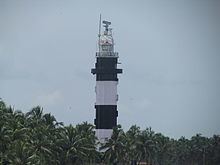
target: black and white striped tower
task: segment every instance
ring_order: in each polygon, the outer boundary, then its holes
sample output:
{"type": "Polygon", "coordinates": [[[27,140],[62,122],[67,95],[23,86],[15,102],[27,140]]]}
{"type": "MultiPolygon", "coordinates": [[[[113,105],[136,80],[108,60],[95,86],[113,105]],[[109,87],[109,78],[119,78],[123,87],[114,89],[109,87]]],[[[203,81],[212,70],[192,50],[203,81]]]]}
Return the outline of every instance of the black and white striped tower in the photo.
{"type": "Polygon", "coordinates": [[[111,137],[113,129],[117,124],[117,115],[118,117],[117,104],[118,98],[117,89],[118,79],[117,74],[122,73],[122,69],[117,69],[118,59],[118,52],[114,52],[114,41],[112,36],[112,32],[109,26],[112,22],[104,21],[103,22],[105,29],[102,35],[99,31],[98,45],[99,49],[96,53],[96,61],[95,68],[91,70],[91,74],[96,74],[96,85],[95,89],[96,95],[96,101],[95,105],[96,113],[96,117],[94,122],[96,127],[96,135],[100,142],[104,142],[111,137]]]}

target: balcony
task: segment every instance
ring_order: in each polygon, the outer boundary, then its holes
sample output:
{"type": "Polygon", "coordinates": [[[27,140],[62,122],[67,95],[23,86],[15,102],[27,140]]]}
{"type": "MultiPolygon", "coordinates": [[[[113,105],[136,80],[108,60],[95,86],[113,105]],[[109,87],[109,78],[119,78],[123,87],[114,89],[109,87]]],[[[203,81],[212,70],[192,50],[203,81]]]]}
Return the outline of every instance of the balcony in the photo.
{"type": "Polygon", "coordinates": [[[118,52],[96,52],[96,57],[108,57],[106,58],[110,57],[113,57],[118,58],[118,52]]]}

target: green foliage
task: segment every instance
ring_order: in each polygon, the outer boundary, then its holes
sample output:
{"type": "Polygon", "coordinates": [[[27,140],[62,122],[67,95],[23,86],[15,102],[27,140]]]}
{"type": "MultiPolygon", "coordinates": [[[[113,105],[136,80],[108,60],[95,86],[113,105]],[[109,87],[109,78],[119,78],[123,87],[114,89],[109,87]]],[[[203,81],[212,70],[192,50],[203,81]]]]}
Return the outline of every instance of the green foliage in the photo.
{"type": "Polygon", "coordinates": [[[96,164],[100,163],[109,164],[129,164],[132,162],[146,162],[152,165],[197,165],[201,164],[206,165],[220,165],[220,136],[218,135],[208,138],[198,134],[189,139],[182,137],[176,140],[165,136],[160,133],[155,133],[151,128],[147,128],[141,131],[139,126],[134,125],[126,132],[124,132],[120,125],[114,128],[112,136],[105,144],[99,144],[95,134],[95,130],[94,126],[86,122],[75,126],[71,125],[65,126],[60,122],[58,122],[54,116],[49,113],[44,114],[42,108],[38,106],[23,114],[21,111],[15,111],[12,107],[7,107],[5,103],[0,98],[0,164],[5,165],[51,165],[96,164]],[[99,151],[97,150],[97,146],[101,146],[99,151]]]}
{"type": "Polygon", "coordinates": [[[98,154],[96,150],[96,139],[95,135],[94,126],[86,122],[75,127],[71,125],[64,127],[62,123],[57,122],[55,117],[50,114],[44,114],[42,108],[38,106],[34,108],[25,114],[20,111],[15,111],[10,107],[6,107],[5,103],[0,99],[0,164],[24,165],[26,164],[45,165],[52,164],[56,165],[75,164],[82,164],[85,162],[94,162],[98,154]]]}

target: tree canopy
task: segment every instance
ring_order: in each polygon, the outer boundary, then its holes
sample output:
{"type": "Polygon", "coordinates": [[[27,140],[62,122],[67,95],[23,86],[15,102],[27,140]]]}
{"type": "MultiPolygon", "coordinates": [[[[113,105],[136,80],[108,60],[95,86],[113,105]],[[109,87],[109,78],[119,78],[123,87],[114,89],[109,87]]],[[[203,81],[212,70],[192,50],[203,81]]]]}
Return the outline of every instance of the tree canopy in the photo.
{"type": "Polygon", "coordinates": [[[0,102],[0,164],[5,165],[33,165],[47,165],[54,164],[52,165],[103,164],[137,164],[141,162],[149,163],[148,165],[220,165],[220,135],[214,135],[211,137],[205,137],[200,134],[197,134],[188,139],[183,136],[178,139],[173,139],[163,135],[162,133],[156,133],[149,127],[143,130],[139,127],[133,124],[128,131],[124,131],[119,125],[113,129],[112,137],[105,144],[100,144],[95,136],[95,126],[86,122],[74,126],[70,124],[66,126],[61,122],[58,122],[52,114],[48,113],[43,113],[43,109],[39,106],[32,108],[29,112],[25,113],[21,111],[15,110],[11,107],[6,105],[1,99],[0,102]]]}

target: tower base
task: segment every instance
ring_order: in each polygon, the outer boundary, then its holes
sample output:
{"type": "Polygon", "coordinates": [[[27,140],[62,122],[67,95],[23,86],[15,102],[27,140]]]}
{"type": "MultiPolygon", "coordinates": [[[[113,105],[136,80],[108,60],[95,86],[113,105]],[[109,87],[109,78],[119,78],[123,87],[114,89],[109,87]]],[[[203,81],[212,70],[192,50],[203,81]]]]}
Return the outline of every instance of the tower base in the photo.
{"type": "Polygon", "coordinates": [[[104,143],[111,138],[113,131],[113,129],[96,129],[96,130],[95,134],[98,139],[100,143],[104,143]]]}

